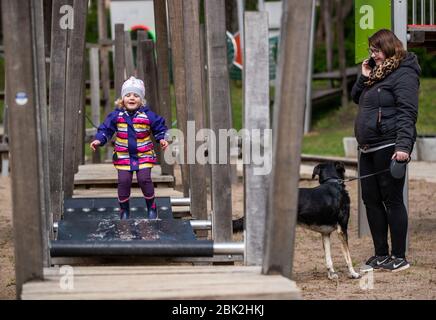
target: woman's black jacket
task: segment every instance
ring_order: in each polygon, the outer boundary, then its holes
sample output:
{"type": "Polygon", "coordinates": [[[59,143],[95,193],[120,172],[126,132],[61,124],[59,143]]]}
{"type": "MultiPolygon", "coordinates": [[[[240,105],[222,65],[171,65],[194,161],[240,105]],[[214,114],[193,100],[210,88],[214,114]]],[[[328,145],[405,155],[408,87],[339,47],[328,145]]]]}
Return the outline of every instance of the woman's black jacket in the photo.
{"type": "Polygon", "coordinates": [[[395,143],[395,151],[403,151],[411,154],[416,137],[416,130],[415,125],[417,120],[418,108],[418,104],[419,78],[421,71],[416,55],[412,53],[407,53],[406,57],[403,59],[398,68],[385,78],[369,87],[365,86],[364,82],[369,78],[361,75],[354,85],[351,94],[353,101],[359,105],[359,109],[355,124],[355,135],[359,145],[364,148],[367,147],[375,147],[390,143],[395,143]]]}

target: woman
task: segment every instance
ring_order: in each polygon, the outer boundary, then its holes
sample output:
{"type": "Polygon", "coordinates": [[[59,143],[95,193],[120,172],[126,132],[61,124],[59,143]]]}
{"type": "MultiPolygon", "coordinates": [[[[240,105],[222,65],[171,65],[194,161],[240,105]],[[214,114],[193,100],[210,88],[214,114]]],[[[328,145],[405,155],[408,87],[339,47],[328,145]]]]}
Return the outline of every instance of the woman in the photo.
{"type": "MultiPolygon", "coordinates": [[[[408,161],[416,138],[416,124],[418,109],[418,102],[419,78],[421,71],[416,56],[406,51],[401,42],[391,31],[382,29],[369,38],[369,51],[375,64],[371,69],[369,58],[362,63],[362,73],[353,88],[351,94],[354,101],[359,104],[359,109],[355,124],[355,135],[361,151],[360,162],[360,176],[377,172],[389,168],[392,159],[399,161],[408,161]]],[[[408,221],[407,213],[403,200],[403,189],[406,178],[394,179],[388,171],[383,173],[361,180],[362,196],[366,208],[368,220],[375,248],[375,255],[366,262],[368,270],[383,269],[394,272],[404,270],[410,267],[405,257],[408,221]],[[389,253],[388,236],[388,227],[391,235],[391,253],[389,253]]]]}

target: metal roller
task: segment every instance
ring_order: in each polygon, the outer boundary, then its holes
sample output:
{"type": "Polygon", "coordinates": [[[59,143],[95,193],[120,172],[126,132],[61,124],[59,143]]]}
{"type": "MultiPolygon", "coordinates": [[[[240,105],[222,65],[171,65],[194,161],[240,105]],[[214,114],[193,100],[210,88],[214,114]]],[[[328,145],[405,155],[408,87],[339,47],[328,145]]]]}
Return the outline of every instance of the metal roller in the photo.
{"type": "Polygon", "coordinates": [[[190,198],[171,198],[171,205],[174,206],[190,206],[190,198]]]}
{"type": "Polygon", "coordinates": [[[174,257],[191,256],[213,256],[213,242],[209,240],[197,240],[189,242],[170,242],[148,241],[124,241],[120,240],[106,241],[87,241],[65,240],[50,241],[50,253],[52,257],[103,256],[170,256],[174,257]]]}
{"type": "Polygon", "coordinates": [[[124,241],[120,240],[108,241],[89,241],[59,240],[50,242],[50,253],[52,257],[102,256],[166,256],[177,257],[188,256],[192,257],[196,256],[211,257],[214,255],[244,255],[244,242],[230,243],[214,243],[210,240],[198,240],[187,242],[178,242],[140,241],[124,241]]]}

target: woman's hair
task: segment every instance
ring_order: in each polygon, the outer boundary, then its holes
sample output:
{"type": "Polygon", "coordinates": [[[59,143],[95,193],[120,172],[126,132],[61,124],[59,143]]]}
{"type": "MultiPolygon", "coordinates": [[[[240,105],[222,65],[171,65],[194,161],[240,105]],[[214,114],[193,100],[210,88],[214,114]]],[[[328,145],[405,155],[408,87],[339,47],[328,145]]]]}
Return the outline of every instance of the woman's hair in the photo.
{"type": "MultiPolygon", "coordinates": [[[[123,101],[123,99],[124,98],[120,97],[115,101],[115,105],[120,108],[125,108],[123,101]]],[[[147,102],[145,98],[143,99],[142,100],[142,106],[146,105],[146,101],[147,102]]]]}
{"type": "Polygon", "coordinates": [[[397,58],[401,60],[406,56],[406,51],[404,48],[403,44],[392,31],[385,29],[381,29],[368,38],[369,47],[373,47],[381,50],[385,54],[386,58],[390,58],[395,56],[397,58]]]}

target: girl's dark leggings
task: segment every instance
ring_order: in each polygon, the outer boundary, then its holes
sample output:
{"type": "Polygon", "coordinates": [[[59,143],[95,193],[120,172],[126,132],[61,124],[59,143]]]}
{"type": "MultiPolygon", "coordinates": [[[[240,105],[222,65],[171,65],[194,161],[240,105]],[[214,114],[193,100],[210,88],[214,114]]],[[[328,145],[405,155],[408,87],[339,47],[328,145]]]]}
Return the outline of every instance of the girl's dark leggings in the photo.
{"type": "MultiPolygon", "coordinates": [[[[389,255],[388,236],[388,226],[391,234],[392,251],[391,254],[397,257],[405,257],[408,222],[408,217],[406,208],[403,199],[403,190],[405,181],[405,177],[398,179],[393,178],[389,171],[375,176],[369,177],[361,180],[362,196],[366,208],[367,216],[375,248],[375,254],[380,256],[389,255]]],[[[360,174],[361,176],[373,173],[389,168],[391,162],[391,158],[394,153],[394,145],[371,153],[361,153],[360,160],[360,174]]]]}
{"type": "MultiPolygon", "coordinates": [[[[118,194],[119,202],[126,202],[130,198],[131,188],[133,176],[133,172],[130,171],[118,170],[118,194]]],[[[145,168],[137,171],[136,172],[138,183],[142,191],[145,198],[150,199],[154,198],[154,187],[153,183],[151,179],[151,168],[145,168]]]]}

